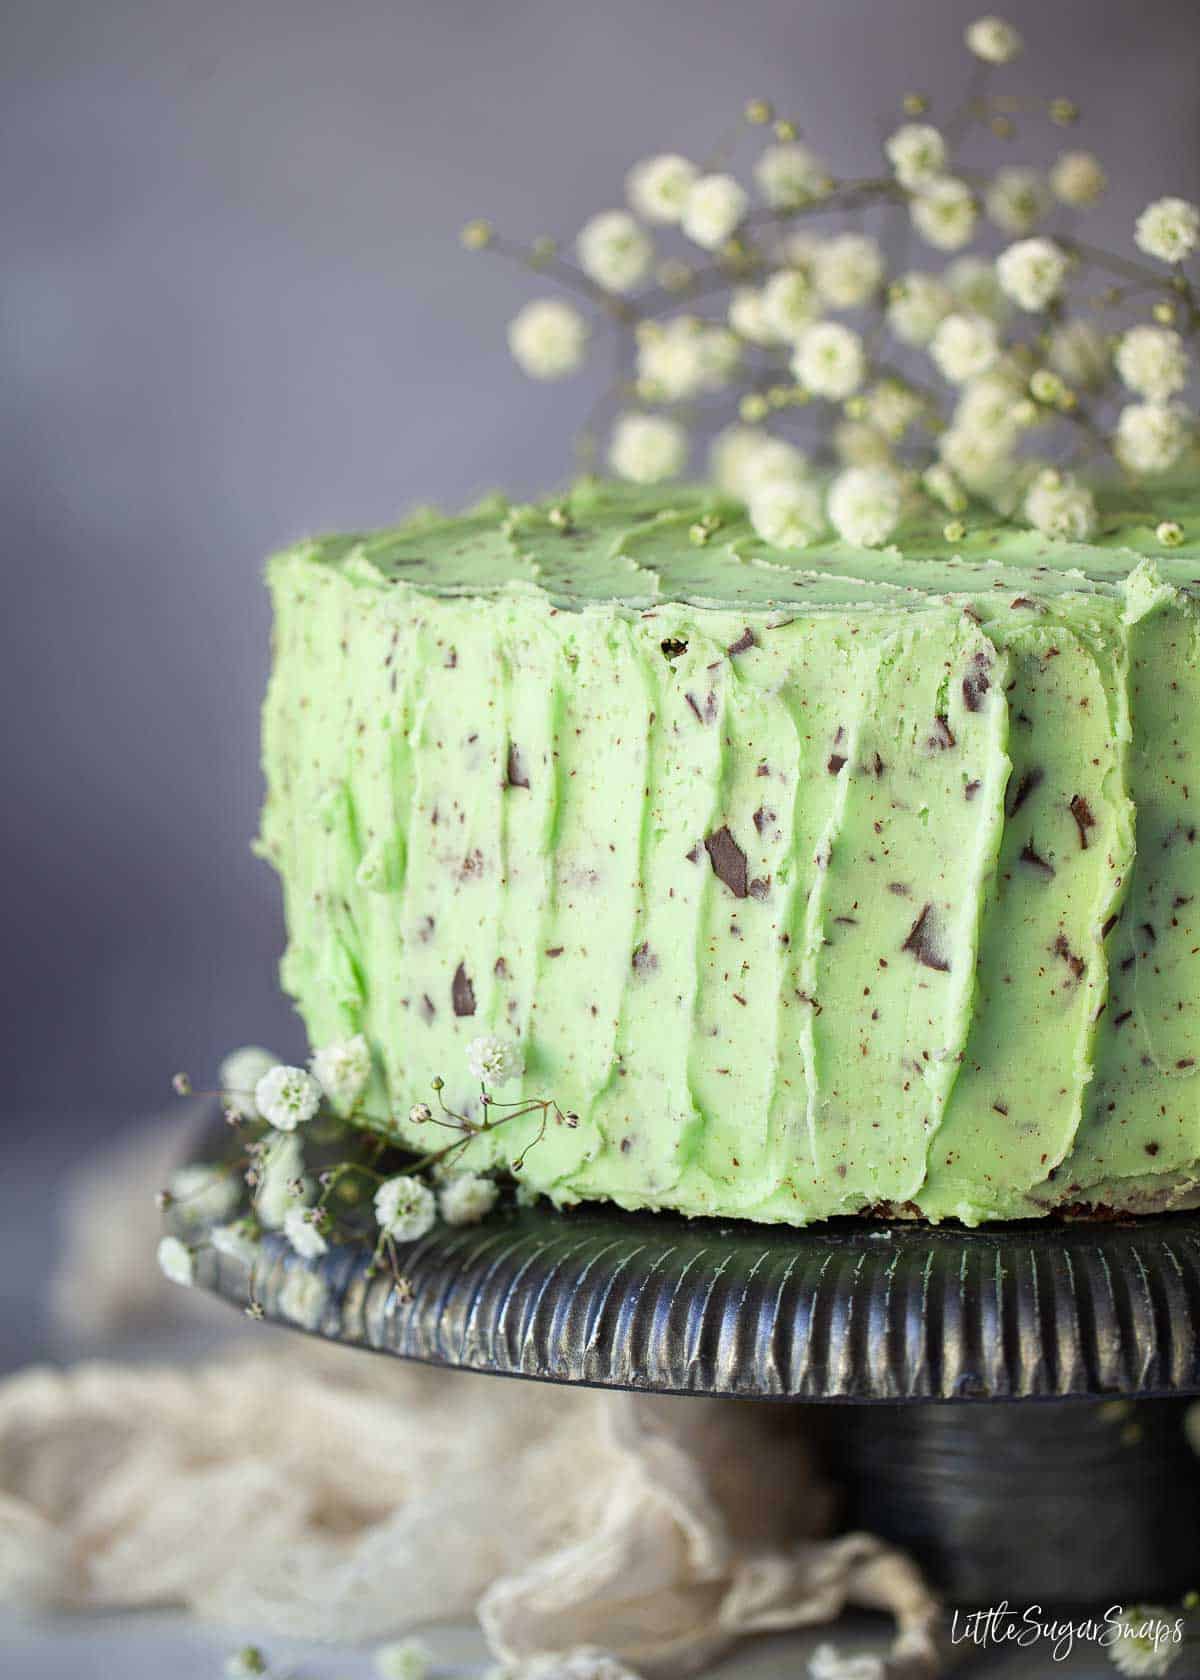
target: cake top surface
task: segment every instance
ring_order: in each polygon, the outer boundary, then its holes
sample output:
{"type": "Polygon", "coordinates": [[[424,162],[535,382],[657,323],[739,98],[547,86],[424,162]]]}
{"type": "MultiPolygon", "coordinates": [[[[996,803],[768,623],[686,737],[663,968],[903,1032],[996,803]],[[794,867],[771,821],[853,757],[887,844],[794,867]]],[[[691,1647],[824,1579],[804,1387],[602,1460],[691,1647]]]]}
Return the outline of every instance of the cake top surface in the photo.
{"type": "Polygon", "coordinates": [[[396,526],[373,533],[327,536],[298,543],[284,557],[307,557],[365,585],[462,596],[533,592],[569,609],[610,602],[640,609],[669,602],[732,607],[916,606],[948,595],[979,599],[1016,591],[1039,596],[1115,596],[1140,562],[1150,559],[1164,583],[1200,593],[1200,487],[1176,484],[1151,507],[1116,487],[1102,498],[1099,533],[1087,543],[1056,539],[991,518],[972,520],[960,542],[948,542],[938,517],[917,513],[886,547],[870,550],[835,539],[792,551],[771,547],[756,536],[740,507],[705,486],[645,489],[583,479],[560,498],[520,506],[496,495],[460,516],[421,512],[396,526]],[[1155,534],[1165,509],[1183,528],[1183,540],[1170,547],[1155,534]],[[707,516],[715,528],[703,535],[699,525],[707,516]]]}

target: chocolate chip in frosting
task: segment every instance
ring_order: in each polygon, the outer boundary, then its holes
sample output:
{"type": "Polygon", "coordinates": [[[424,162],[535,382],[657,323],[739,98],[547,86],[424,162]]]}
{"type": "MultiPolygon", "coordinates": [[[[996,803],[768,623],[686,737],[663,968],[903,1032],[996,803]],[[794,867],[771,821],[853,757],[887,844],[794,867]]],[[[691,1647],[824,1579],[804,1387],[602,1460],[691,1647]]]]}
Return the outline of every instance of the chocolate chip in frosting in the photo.
{"type": "Polygon", "coordinates": [[[454,1014],[458,1017],[467,1017],[475,1014],[476,1002],[473,984],[461,961],[454,972],[451,990],[451,998],[454,1014]]]}
{"type": "Polygon", "coordinates": [[[988,673],[990,669],[990,661],[985,653],[981,651],[976,653],[966,674],[962,680],[962,691],[966,708],[972,712],[978,712],[991,685],[988,673]]]}
{"type": "Polygon", "coordinates": [[[939,972],[950,972],[950,963],[941,951],[936,936],[932,903],[927,903],[920,912],[901,948],[911,953],[921,965],[939,972]]]}
{"type": "Polygon", "coordinates": [[[1097,822],[1085,797],[1076,793],[1069,802],[1069,807],[1078,829],[1082,849],[1088,849],[1088,830],[1097,827],[1097,822]]]}
{"type": "Polygon", "coordinates": [[[935,717],[933,730],[927,740],[927,746],[932,750],[944,750],[954,747],[956,743],[956,739],[947,718],[940,714],[935,717]]]}
{"type": "Polygon", "coordinates": [[[528,773],[524,765],[520,750],[516,743],[510,742],[508,747],[506,773],[506,783],[508,787],[529,789],[530,785],[528,773]]]}
{"type": "Polygon", "coordinates": [[[757,642],[751,629],[747,626],[743,631],[741,636],[727,648],[727,655],[732,658],[756,646],[757,642]]]}
{"type": "Polygon", "coordinates": [[[726,824],[704,839],[704,845],[709,857],[713,873],[726,885],[736,898],[746,898],[749,892],[747,861],[746,855],[737,843],[726,824]]]}

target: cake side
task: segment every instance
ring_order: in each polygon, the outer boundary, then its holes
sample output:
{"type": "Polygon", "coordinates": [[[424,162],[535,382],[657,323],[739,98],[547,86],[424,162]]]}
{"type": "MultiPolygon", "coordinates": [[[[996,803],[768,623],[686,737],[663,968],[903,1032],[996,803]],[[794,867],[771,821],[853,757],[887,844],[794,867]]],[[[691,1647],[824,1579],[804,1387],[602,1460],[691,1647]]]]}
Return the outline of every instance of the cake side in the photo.
{"type": "MultiPolygon", "coordinates": [[[[957,550],[918,526],[893,550],[768,551],[726,506],[716,535],[693,541],[697,520],[716,506],[704,491],[655,495],[585,487],[562,504],[425,522],[376,537],[303,544],[271,561],[277,652],[265,712],[263,849],[281,873],[290,937],[282,975],[317,1043],[362,1030],[376,1058],[367,1112],[404,1117],[439,1075],[455,1105],[479,1113],[463,1049],[483,1031],[521,1039],[526,1089],[580,1114],[529,1150],[522,1177],[547,1194],[790,1222],[883,1207],[974,1222],[1085,1202],[1150,1208],[1190,1197],[1200,1180],[1200,1112],[1193,982],[1200,883],[1190,812],[1199,731],[1192,551],[1164,552],[1144,519],[1111,518],[1104,539],[1083,549],[1020,532],[979,530],[957,550]]],[[[471,1145],[474,1162],[511,1163],[533,1138],[530,1120],[471,1145]]]]}

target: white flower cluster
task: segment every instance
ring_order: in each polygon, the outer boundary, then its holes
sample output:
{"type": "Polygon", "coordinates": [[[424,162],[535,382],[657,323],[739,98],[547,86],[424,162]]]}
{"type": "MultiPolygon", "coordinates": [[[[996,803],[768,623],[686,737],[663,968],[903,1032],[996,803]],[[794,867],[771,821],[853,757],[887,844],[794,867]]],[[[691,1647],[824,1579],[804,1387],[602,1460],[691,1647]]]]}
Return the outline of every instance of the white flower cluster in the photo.
{"type": "MultiPolygon", "coordinates": [[[[1129,249],[1108,255],[1076,233],[1079,217],[1102,199],[1109,182],[1099,156],[1078,145],[988,169],[970,154],[977,130],[1016,140],[1031,102],[1007,84],[1023,38],[1005,18],[985,14],[965,27],[965,47],[976,62],[961,122],[939,125],[925,99],[913,96],[883,142],[883,169],[860,179],[839,177],[796,127],[759,100],[747,107],[747,123],[766,132],[745,173],[664,151],[636,162],[624,178],[624,205],[589,218],[576,238],[574,276],[543,240],[524,259],[572,283],[582,302],[537,299],[510,324],[512,354],[535,379],[571,373],[603,332],[625,333],[629,350],[613,390],[616,413],[606,452],[611,472],[637,485],[656,486],[686,472],[693,430],[718,417],[710,468],[720,490],[743,503],[754,532],[768,546],[797,550],[834,536],[862,546],[890,541],[909,511],[961,524],[976,501],[1051,538],[1085,539],[1099,522],[1093,494],[1071,469],[1105,451],[1111,470],[1147,480],[1196,462],[1197,436],[1188,400],[1193,378],[1190,344],[1200,333],[1200,288],[1186,267],[1200,252],[1200,206],[1181,196],[1154,197],[1129,231],[1129,249]],[[891,273],[877,226],[858,222],[865,209],[908,220],[926,255],[891,273]],[[816,419],[842,472],[823,486],[798,444],[816,419]],[[1007,240],[995,258],[972,246],[985,220],[1007,240]]],[[[1062,127],[1081,115],[1070,100],[1052,99],[1044,109],[1062,127]]],[[[481,248],[492,236],[474,223],[466,243],[481,248]]],[[[693,533],[698,543],[719,539],[715,527],[693,533]]]]}

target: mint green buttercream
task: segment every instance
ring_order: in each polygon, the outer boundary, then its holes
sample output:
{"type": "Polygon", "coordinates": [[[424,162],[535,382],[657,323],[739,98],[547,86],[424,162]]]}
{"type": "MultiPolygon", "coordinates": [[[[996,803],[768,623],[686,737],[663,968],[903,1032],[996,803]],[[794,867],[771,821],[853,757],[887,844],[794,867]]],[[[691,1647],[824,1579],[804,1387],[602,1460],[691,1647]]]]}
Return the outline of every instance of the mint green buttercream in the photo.
{"type": "MultiPolygon", "coordinates": [[[[905,527],[891,548],[772,550],[713,491],[643,491],[586,482],[556,504],[516,508],[497,498],[461,518],[422,515],[389,532],[302,542],[271,560],[276,655],[265,711],[263,848],[283,880],[289,937],[282,973],[316,1044],[364,1032],[376,1063],[366,1111],[426,1145],[405,1116],[441,1075],[451,1104],[480,1112],[465,1046],[491,1031],[521,1040],[527,1072],[498,1096],[550,1096],[580,1116],[529,1149],[523,1178],[549,1195],[797,1223],[870,1208],[975,1222],[1078,1204],[1150,1209],[1200,1200],[1200,629],[1200,494],[1175,486],[1149,511],[1108,500],[1095,541],[1076,545],[981,522],[951,546],[934,523],[905,527]],[[1154,536],[1164,515],[1185,527],[1176,549],[1154,536]],[[703,515],[718,521],[707,541],[693,540],[703,515]]],[[[535,1135],[530,1118],[470,1146],[475,1165],[511,1164],[535,1135]]]]}

